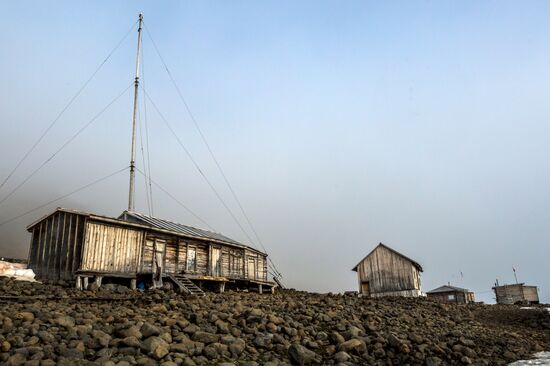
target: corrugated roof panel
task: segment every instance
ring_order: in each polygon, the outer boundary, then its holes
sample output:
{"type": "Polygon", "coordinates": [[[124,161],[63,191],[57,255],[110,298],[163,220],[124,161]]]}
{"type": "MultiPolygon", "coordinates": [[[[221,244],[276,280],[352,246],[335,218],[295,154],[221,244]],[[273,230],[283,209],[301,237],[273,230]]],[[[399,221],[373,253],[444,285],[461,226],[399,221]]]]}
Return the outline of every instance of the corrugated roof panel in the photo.
{"type": "Polygon", "coordinates": [[[201,237],[213,239],[246,246],[246,245],[225,236],[221,234],[173,222],[144,215],[140,213],[134,212],[127,212],[127,211],[120,216],[122,218],[125,214],[157,228],[180,233],[188,235],[201,237]]]}

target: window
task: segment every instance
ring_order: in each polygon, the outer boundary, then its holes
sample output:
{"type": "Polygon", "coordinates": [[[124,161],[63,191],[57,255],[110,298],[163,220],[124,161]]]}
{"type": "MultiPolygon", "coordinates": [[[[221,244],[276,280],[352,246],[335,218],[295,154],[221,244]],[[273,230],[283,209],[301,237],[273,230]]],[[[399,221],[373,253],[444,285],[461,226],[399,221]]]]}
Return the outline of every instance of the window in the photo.
{"type": "Polygon", "coordinates": [[[192,247],[188,247],[187,250],[186,270],[188,271],[192,271],[192,272],[196,271],[196,248],[192,247]]]}
{"type": "Polygon", "coordinates": [[[454,301],[455,299],[455,295],[453,294],[449,294],[448,296],[448,300],[450,301],[454,301]]]}

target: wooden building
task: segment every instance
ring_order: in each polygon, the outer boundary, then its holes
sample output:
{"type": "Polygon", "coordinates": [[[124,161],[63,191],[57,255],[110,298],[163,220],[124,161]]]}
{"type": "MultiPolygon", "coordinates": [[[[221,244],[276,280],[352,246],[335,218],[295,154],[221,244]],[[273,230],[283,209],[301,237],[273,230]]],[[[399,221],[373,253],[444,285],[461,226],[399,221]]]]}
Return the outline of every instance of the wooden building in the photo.
{"type": "Polygon", "coordinates": [[[467,289],[465,289],[453,286],[449,284],[441,286],[426,293],[427,297],[438,301],[448,303],[469,304],[475,302],[475,294],[467,289]]]}
{"type": "Polygon", "coordinates": [[[494,291],[496,296],[496,300],[498,304],[538,304],[539,300],[537,288],[536,286],[528,286],[523,283],[517,284],[496,286],[492,288],[494,291]]]}
{"type": "Polygon", "coordinates": [[[420,274],[423,270],[420,264],[389,247],[380,243],[364,258],[355,266],[352,270],[357,272],[358,277],[359,293],[364,296],[376,297],[387,296],[397,296],[416,297],[421,295],[421,287],[420,274]]]}
{"type": "Polygon", "coordinates": [[[34,270],[38,279],[53,281],[75,281],[77,287],[86,287],[91,279],[98,284],[109,282],[127,283],[131,286],[156,284],[161,285],[163,281],[170,282],[188,292],[202,293],[197,286],[223,291],[226,286],[260,290],[272,290],[276,285],[267,278],[267,254],[245,245],[220,234],[132,212],[125,211],[120,217],[114,218],[62,208],[58,209],[28,226],[28,230],[32,235],[27,266],[34,270]]]}

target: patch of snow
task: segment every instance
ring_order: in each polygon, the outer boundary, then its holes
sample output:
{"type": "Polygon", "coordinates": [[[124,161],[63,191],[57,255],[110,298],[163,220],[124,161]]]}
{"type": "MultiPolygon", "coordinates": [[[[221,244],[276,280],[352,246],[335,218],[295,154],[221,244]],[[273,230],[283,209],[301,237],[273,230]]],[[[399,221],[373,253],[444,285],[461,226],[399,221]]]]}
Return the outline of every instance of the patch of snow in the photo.
{"type": "Polygon", "coordinates": [[[550,365],[550,352],[540,352],[535,354],[534,353],[534,358],[529,360],[522,360],[509,364],[509,366],[513,366],[534,365],[550,365]]]}
{"type": "Polygon", "coordinates": [[[0,261],[0,276],[10,277],[16,280],[35,282],[35,274],[32,269],[27,269],[25,264],[7,262],[5,261],[0,261]]]}
{"type": "MultiPolygon", "coordinates": [[[[535,309],[540,309],[536,307],[520,307],[520,309],[530,310],[535,309]]],[[[550,308],[546,308],[546,309],[550,314],[550,308]]]]}

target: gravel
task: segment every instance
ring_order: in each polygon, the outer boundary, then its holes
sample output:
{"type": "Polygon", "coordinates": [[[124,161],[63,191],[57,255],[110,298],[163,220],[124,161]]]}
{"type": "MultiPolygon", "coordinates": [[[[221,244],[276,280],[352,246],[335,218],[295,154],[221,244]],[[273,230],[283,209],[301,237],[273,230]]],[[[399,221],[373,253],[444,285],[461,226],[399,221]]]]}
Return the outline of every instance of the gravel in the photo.
{"type": "Polygon", "coordinates": [[[521,310],[518,306],[460,305],[443,305],[424,298],[394,298],[372,299],[349,296],[288,291],[272,294],[230,292],[202,297],[187,296],[171,291],[128,291],[114,285],[94,291],[77,291],[69,287],[19,282],[0,278],[0,363],[10,365],[166,365],[381,365],[504,365],[550,348],[550,315],[543,309],[521,310]]]}

